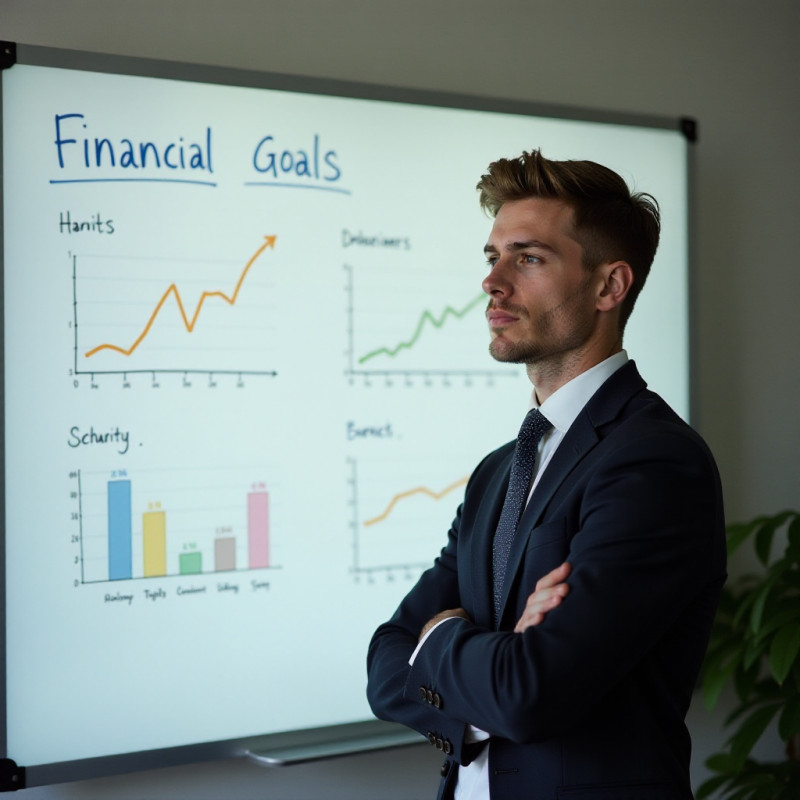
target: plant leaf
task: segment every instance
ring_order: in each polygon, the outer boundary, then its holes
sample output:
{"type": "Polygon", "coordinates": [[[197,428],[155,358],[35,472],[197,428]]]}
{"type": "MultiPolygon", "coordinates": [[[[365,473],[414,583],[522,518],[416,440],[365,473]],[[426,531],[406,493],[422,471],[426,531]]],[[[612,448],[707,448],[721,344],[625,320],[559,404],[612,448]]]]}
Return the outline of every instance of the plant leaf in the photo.
{"type": "Polygon", "coordinates": [[[758,709],[749,716],[741,725],[739,729],[730,739],[730,754],[733,762],[741,769],[754,746],[762,736],[768,725],[780,708],[780,705],[773,704],[758,709]]]}
{"type": "Polygon", "coordinates": [[[762,565],[767,566],[769,559],[769,555],[776,528],[774,521],[770,521],[762,526],[755,537],[754,545],[755,553],[762,565]]]}
{"type": "MultiPolygon", "coordinates": [[[[736,597],[732,598],[735,609],[732,620],[732,627],[737,628],[745,616],[751,609],[753,604],[758,597],[751,587],[749,590],[741,581],[735,588],[737,592],[736,597]]],[[[754,576],[745,576],[749,578],[754,576]]]]}
{"type": "Polygon", "coordinates": [[[788,543],[786,553],[787,557],[796,563],[800,562],[800,514],[796,514],[794,518],[789,525],[787,533],[788,543]]]}
{"type": "Polygon", "coordinates": [[[771,670],[778,684],[782,685],[786,679],[800,651],[800,622],[779,629],[772,641],[769,652],[769,661],[771,670]]]}
{"type": "Polygon", "coordinates": [[[767,565],[770,551],[775,532],[779,528],[795,513],[791,511],[785,511],[764,520],[755,537],[755,548],[756,554],[763,565],[767,565]]]}
{"type": "Polygon", "coordinates": [[[727,775],[717,775],[706,780],[699,786],[695,794],[696,800],[703,800],[727,782],[731,780],[731,776],[727,775]]]}
{"type": "Polygon", "coordinates": [[[703,800],[731,779],[730,775],[725,774],[712,777],[703,782],[697,790],[695,794],[696,800],[703,800]]]}
{"type": "Polygon", "coordinates": [[[711,756],[706,760],[705,764],[711,771],[722,773],[733,773],[738,771],[737,767],[734,763],[732,756],[728,753],[718,753],[711,756]]]}
{"type": "Polygon", "coordinates": [[[727,537],[727,546],[728,554],[731,555],[750,535],[752,531],[757,530],[766,518],[764,517],[759,517],[747,523],[738,523],[728,525],[726,529],[727,537]]]}
{"type": "Polygon", "coordinates": [[[800,619],[800,602],[796,602],[773,615],[760,627],[756,637],[756,641],[762,641],[764,637],[796,619],[800,619]]]}
{"type": "Polygon", "coordinates": [[[742,664],[745,671],[749,669],[761,656],[767,646],[767,642],[764,638],[755,637],[747,639],[742,664]]]}
{"type": "Polygon", "coordinates": [[[737,696],[742,703],[748,702],[753,695],[758,680],[760,669],[760,663],[754,667],[746,668],[742,665],[735,670],[733,674],[733,683],[737,696]]]}
{"type": "Polygon", "coordinates": [[[789,740],[793,735],[800,733],[800,694],[789,698],[780,716],[778,726],[779,737],[785,742],[789,740]]]}
{"type": "Polygon", "coordinates": [[[774,800],[796,800],[800,795],[800,762],[796,761],[787,761],[783,770],[780,776],[784,787],[774,800]]]}
{"type": "Polygon", "coordinates": [[[785,693],[771,678],[760,681],[755,685],[749,699],[741,701],[739,705],[735,706],[725,719],[724,726],[729,727],[737,720],[752,712],[757,708],[769,705],[781,706],[784,701],[785,693]]]}
{"type": "Polygon", "coordinates": [[[738,654],[723,666],[721,665],[714,669],[707,669],[703,682],[702,691],[705,705],[708,710],[713,710],[725,685],[728,681],[740,660],[741,656],[738,654]]]}
{"type": "Polygon", "coordinates": [[[766,798],[773,800],[775,791],[778,783],[771,775],[750,771],[746,771],[733,778],[725,796],[730,800],[762,800],[766,798]]]}
{"type": "Polygon", "coordinates": [[[779,562],[773,565],[773,572],[763,584],[756,597],[752,610],[750,620],[750,629],[753,633],[757,633],[760,628],[765,605],[771,591],[781,576],[786,567],[779,562]]]}

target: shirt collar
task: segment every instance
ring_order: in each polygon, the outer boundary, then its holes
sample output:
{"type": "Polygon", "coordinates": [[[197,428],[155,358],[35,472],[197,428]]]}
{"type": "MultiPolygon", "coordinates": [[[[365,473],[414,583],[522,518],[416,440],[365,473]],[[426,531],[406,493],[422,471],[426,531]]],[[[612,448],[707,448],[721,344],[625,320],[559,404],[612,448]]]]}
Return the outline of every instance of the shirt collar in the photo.
{"type": "Polygon", "coordinates": [[[553,425],[555,429],[563,434],[567,431],[587,402],[606,380],[629,360],[625,349],[615,354],[577,376],[559,388],[539,406],[536,400],[535,388],[532,394],[531,408],[539,407],[542,413],[553,425]]]}

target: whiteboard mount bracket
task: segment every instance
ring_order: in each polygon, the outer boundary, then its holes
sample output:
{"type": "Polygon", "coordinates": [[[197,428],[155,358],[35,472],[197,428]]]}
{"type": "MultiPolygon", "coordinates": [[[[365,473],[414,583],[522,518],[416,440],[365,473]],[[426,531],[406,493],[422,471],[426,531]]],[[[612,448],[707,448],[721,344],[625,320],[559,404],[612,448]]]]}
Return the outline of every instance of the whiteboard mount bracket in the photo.
{"type": "Polygon", "coordinates": [[[0,758],[0,792],[14,791],[24,789],[25,787],[25,768],[17,765],[13,760],[6,758],[0,758]]]}
{"type": "Polygon", "coordinates": [[[698,123],[696,119],[691,117],[680,117],[680,129],[688,141],[693,144],[698,141],[698,123]]]}
{"type": "Polygon", "coordinates": [[[0,41],[0,70],[4,70],[13,66],[17,61],[17,47],[15,42],[4,41],[0,41]]]}

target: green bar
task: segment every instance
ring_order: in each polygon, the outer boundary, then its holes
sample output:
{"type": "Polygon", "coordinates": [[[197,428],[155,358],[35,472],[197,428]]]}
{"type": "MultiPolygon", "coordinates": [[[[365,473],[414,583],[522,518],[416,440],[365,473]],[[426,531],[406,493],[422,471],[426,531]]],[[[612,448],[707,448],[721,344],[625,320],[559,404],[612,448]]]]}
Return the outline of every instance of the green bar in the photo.
{"type": "Polygon", "coordinates": [[[198,551],[199,552],[193,552],[183,553],[179,555],[179,570],[181,575],[192,574],[198,574],[202,572],[202,553],[198,551]]]}

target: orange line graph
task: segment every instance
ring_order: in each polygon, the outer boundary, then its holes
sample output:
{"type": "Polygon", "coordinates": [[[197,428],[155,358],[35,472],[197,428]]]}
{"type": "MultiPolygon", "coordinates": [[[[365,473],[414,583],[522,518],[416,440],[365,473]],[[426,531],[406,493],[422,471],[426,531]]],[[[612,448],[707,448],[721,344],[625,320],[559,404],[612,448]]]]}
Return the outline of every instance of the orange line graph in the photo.
{"type": "Polygon", "coordinates": [[[84,356],[88,358],[103,350],[111,350],[125,356],[130,356],[139,346],[148,334],[160,312],[170,295],[174,295],[177,304],[187,332],[191,333],[194,329],[203,306],[206,300],[213,297],[221,298],[231,306],[235,304],[246,275],[259,256],[269,247],[274,248],[276,239],[276,235],[264,236],[264,242],[248,261],[239,277],[233,292],[230,296],[219,290],[203,292],[190,319],[187,314],[178,288],[176,283],[172,283],[163,294],[154,309],[143,329],[131,346],[127,349],[111,343],[103,343],[87,351],[84,356]]]}
{"type": "Polygon", "coordinates": [[[436,492],[424,486],[418,487],[399,493],[392,498],[384,511],[379,515],[367,520],[362,524],[366,527],[378,523],[386,519],[392,511],[397,503],[414,495],[419,494],[423,494],[435,500],[439,500],[456,489],[466,484],[470,476],[468,475],[454,482],[439,492],[436,492]]]}

